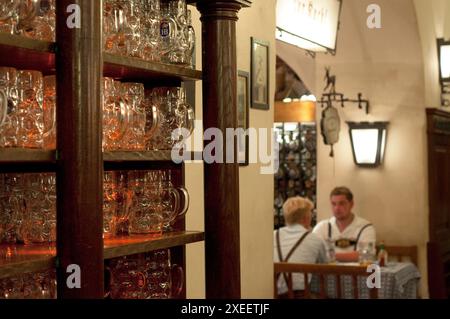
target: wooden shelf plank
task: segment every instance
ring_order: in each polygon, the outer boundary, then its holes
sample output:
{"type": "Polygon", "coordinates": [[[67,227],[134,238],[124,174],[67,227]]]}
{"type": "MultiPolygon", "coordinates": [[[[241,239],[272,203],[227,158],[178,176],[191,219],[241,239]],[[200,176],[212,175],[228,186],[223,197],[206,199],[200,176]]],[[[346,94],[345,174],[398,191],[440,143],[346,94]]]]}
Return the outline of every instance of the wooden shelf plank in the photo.
{"type": "MultiPolygon", "coordinates": [[[[0,279],[26,273],[46,271],[55,267],[56,255],[56,250],[55,245],[8,245],[2,244],[0,247],[0,279]]],[[[180,246],[191,243],[204,241],[204,232],[188,231],[182,231],[165,234],[160,237],[156,238],[146,235],[139,235],[123,236],[105,240],[104,245],[104,258],[109,259],[129,255],[147,252],[154,250],[180,246]]]]}
{"type": "Polygon", "coordinates": [[[32,149],[14,148],[0,148],[0,163],[15,163],[19,162],[23,163],[42,162],[46,162],[51,163],[56,161],[56,152],[51,150],[32,149]]]}
{"type": "MultiPolygon", "coordinates": [[[[122,151],[108,152],[104,152],[103,157],[105,162],[114,162],[137,161],[172,161],[171,152],[170,150],[163,150],[159,151],[141,151],[143,152],[135,151],[122,151]]],[[[190,159],[192,160],[197,158],[202,159],[202,154],[199,152],[191,152],[189,155],[190,159]]]]}
{"type": "Polygon", "coordinates": [[[23,70],[27,69],[38,70],[42,72],[46,75],[55,73],[55,43],[51,42],[36,40],[28,38],[22,36],[0,33],[0,66],[5,66],[12,67],[23,70]]]}
{"type": "Polygon", "coordinates": [[[129,255],[147,252],[154,250],[167,248],[184,245],[190,243],[199,242],[204,240],[204,232],[190,231],[183,231],[181,232],[176,232],[165,234],[158,238],[153,238],[148,235],[137,235],[125,236],[109,239],[105,239],[104,244],[104,258],[109,259],[129,255]]]}
{"type": "Polygon", "coordinates": [[[202,79],[202,72],[188,68],[174,65],[152,62],[137,58],[123,56],[107,53],[103,53],[104,65],[104,76],[112,77],[116,79],[126,80],[141,81],[147,83],[155,83],[155,85],[162,86],[182,81],[193,81],[202,79]]]}
{"type": "MultiPolygon", "coordinates": [[[[247,7],[250,7],[252,3],[252,0],[234,0],[237,2],[241,4],[243,8],[247,7]]],[[[196,5],[200,0],[187,0],[187,3],[192,5],[196,5]]]]}
{"type": "Polygon", "coordinates": [[[45,271],[55,267],[55,261],[56,249],[54,246],[44,245],[0,245],[0,279],[2,278],[14,276],[26,273],[45,271]]]}

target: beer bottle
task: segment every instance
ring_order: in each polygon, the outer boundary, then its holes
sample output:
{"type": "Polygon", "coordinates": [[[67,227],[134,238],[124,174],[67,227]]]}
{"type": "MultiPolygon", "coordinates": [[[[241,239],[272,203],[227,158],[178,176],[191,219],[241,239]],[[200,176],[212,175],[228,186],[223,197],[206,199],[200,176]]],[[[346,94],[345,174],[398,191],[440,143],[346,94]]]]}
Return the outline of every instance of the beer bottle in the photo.
{"type": "Polygon", "coordinates": [[[388,259],[388,253],[385,248],[384,242],[381,242],[380,244],[380,248],[378,254],[378,263],[380,267],[383,267],[387,265],[388,259]]]}

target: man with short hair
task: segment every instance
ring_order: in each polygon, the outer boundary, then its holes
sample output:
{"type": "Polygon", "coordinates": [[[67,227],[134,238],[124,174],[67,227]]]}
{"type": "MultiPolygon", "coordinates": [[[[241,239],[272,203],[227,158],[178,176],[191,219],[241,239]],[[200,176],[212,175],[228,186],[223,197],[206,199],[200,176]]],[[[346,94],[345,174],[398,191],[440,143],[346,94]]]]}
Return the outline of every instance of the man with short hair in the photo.
{"type": "MultiPolygon", "coordinates": [[[[297,196],[287,199],[283,206],[283,214],[287,225],[274,232],[274,262],[280,262],[305,263],[310,264],[327,262],[325,242],[315,234],[310,231],[311,227],[311,214],[314,207],[313,203],[308,199],[297,196]]],[[[304,281],[303,274],[293,274],[293,290],[300,294],[304,288],[304,281]]],[[[287,285],[286,280],[283,275],[280,275],[277,282],[278,294],[281,295],[287,292],[287,285]]]]}
{"type": "Polygon", "coordinates": [[[315,226],[313,232],[326,241],[330,241],[335,243],[336,259],[343,261],[358,261],[358,256],[357,250],[359,243],[373,244],[375,248],[376,235],[374,226],[368,221],[354,214],[352,211],[354,205],[352,192],[346,187],[341,186],[334,188],[330,194],[330,200],[334,217],[320,222],[315,226]]]}

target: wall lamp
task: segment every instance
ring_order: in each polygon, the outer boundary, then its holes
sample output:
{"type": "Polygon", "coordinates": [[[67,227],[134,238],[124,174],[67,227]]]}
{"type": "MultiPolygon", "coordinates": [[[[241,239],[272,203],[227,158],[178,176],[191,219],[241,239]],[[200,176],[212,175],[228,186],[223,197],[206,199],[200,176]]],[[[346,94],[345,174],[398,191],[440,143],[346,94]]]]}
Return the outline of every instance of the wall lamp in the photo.
{"type": "Polygon", "coordinates": [[[440,37],[437,41],[438,52],[439,66],[439,78],[441,87],[442,99],[442,106],[450,106],[450,100],[443,97],[447,94],[450,94],[450,41],[447,41],[440,37]]]}
{"type": "Polygon", "coordinates": [[[354,160],[356,165],[364,167],[376,167],[382,164],[383,160],[386,143],[388,122],[347,122],[348,125],[354,160]]]}

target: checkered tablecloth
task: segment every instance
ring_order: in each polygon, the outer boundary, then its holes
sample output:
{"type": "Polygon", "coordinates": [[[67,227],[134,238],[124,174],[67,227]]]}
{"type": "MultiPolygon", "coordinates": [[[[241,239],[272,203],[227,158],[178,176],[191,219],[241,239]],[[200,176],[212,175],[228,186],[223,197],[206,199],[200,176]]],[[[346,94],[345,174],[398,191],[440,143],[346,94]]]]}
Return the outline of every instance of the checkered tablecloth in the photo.
{"type": "MultiPolygon", "coordinates": [[[[413,299],[417,298],[417,293],[420,277],[421,277],[418,269],[414,264],[407,262],[397,263],[390,263],[385,267],[381,267],[381,286],[378,292],[378,298],[383,299],[413,299]]],[[[354,299],[355,297],[353,292],[351,276],[341,276],[341,287],[342,298],[347,299],[354,299]]],[[[336,298],[337,294],[336,291],[336,276],[327,276],[325,283],[325,288],[328,298],[336,298]]],[[[359,298],[364,299],[369,299],[369,289],[367,286],[365,277],[358,277],[358,288],[359,298]]],[[[318,276],[313,276],[311,280],[311,292],[320,293],[320,284],[318,276]]]]}

